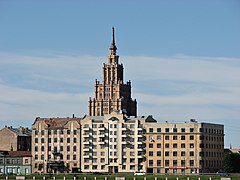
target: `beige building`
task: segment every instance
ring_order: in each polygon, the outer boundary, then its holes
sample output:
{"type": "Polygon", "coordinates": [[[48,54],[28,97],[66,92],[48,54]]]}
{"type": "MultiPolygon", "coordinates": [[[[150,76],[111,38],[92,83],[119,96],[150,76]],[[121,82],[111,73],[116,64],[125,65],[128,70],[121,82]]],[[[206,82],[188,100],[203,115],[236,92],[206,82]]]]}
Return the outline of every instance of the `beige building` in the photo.
{"type": "Polygon", "coordinates": [[[224,152],[224,125],[205,123],[201,123],[194,120],[189,121],[191,122],[179,123],[147,123],[145,127],[146,127],[146,154],[147,172],[152,173],[214,173],[223,168],[224,152]]]}
{"type": "Polygon", "coordinates": [[[129,116],[137,116],[137,104],[136,100],[132,100],[131,95],[131,83],[129,80],[125,85],[123,79],[123,64],[119,64],[119,57],[116,53],[117,48],[115,44],[114,31],[113,27],[112,38],[112,42],[110,48],[110,53],[108,57],[108,62],[106,65],[104,62],[102,69],[102,84],[96,79],[95,86],[95,98],[89,98],[89,103],[88,107],[90,116],[102,116],[105,114],[109,114],[115,110],[121,110],[129,116]]]}
{"type": "Polygon", "coordinates": [[[80,148],[81,130],[80,128],[81,118],[37,118],[33,124],[32,129],[32,157],[33,159],[32,164],[32,168],[33,168],[32,172],[39,173],[45,173],[68,172],[78,172],[80,169],[80,148]]]}
{"type": "Polygon", "coordinates": [[[37,118],[33,125],[32,145],[33,167],[33,172],[43,173],[50,172],[96,172],[127,173],[139,171],[151,173],[200,173],[209,172],[214,173],[218,170],[223,168],[224,134],[224,129],[223,125],[207,123],[201,123],[194,120],[182,123],[159,123],[151,116],[137,116],[137,102],[131,98],[131,82],[123,83],[123,65],[119,63],[119,57],[116,53],[117,48],[115,47],[114,30],[107,64],[103,64],[103,76],[102,83],[96,80],[95,85],[95,94],[94,98],[90,98],[88,105],[89,115],[82,118],[37,118]]]}
{"type": "Polygon", "coordinates": [[[12,126],[8,127],[6,125],[6,127],[1,129],[0,132],[0,150],[5,151],[30,151],[31,149],[31,130],[27,128],[22,127],[18,128],[13,128],[12,126]]]}
{"type": "Polygon", "coordinates": [[[100,172],[121,173],[126,172],[145,171],[146,167],[145,158],[145,133],[144,124],[147,122],[156,122],[151,116],[145,117],[126,116],[126,115],[113,111],[112,113],[107,115],[101,116],[87,116],[83,118],[82,123],[82,146],[81,150],[82,158],[82,172],[100,172]]]}

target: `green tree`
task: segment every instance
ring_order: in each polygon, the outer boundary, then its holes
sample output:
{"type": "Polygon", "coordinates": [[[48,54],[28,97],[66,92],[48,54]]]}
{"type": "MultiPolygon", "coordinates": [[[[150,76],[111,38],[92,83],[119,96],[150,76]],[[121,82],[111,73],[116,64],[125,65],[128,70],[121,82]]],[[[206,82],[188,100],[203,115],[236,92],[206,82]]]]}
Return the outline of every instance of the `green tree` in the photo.
{"type": "Polygon", "coordinates": [[[230,173],[239,173],[240,171],[240,165],[239,167],[240,161],[240,154],[238,153],[225,153],[224,158],[224,170],[230,173]]]}

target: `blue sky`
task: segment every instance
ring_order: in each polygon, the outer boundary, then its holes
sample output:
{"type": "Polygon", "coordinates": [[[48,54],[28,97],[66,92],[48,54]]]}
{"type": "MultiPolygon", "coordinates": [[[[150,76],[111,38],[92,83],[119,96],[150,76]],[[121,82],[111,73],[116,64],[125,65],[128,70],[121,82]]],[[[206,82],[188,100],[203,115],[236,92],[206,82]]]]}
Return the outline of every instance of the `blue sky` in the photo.
{"type": "Polygon", "coordinates": [[[205,0],[199,1],[195,0],[143,1],[115,1],[105,0],[101,1],[53,0],[34,1],[30,0],[0,0],[0,128],[6,125],[30,127],[36,117],[62,117],[71,116],[73,113],[80,117],[87,113],[87,105],[88,97],[93,95],[93,85],[96,78],[101,80],[101,69],[102,63],[106,62],[111,38],[111,27],[115,25],[116,33],[116,42],[121,63],[125,66],[125,81],[130,79],[132,83],[132,97],[138,99],[138,115],[145,115],[151,114],[159,121],[187,121],[192,118],[205,122],[225,124],[225,146],[240,146],[238,138],[240,134],[240,34],[240,0],[205,0]]]}

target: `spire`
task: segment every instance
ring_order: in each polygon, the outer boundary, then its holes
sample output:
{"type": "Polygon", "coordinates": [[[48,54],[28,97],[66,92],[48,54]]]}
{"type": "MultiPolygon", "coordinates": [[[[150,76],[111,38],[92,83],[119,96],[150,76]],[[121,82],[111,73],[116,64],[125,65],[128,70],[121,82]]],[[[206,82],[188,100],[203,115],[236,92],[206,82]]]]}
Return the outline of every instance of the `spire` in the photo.
{"type": "Polygon", "coordinates": [[[109,48],[111,52],[111,54],[116,54],[116,52],[117,48],[115,44],[115,40],[114,27],[112,27],[112,40],[110,48],[109,48]]]}

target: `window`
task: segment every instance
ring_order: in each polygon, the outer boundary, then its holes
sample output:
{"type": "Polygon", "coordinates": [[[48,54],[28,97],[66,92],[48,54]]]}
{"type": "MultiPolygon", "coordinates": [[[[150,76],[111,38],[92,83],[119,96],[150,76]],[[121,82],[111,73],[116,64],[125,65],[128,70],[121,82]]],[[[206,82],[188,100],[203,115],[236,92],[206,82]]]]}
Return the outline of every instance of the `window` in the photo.
{"type": "Polygon", "coordinates": [[[181,154],[181,156],[185,156],[185,151],[182,151],[181,154]]]}
{"type": "Polygon", "coordinates": [[[185,132],[185,128],[181,128],[181,132],[185,132]]]}
{"type": "Polygon", "coordinates": [[[76,155],[73,155],[73,160],[76,160],[76,155]]]}
{"type": "Polygon", "coordinates": [[[35,143],[38,143],[38,138],[35,138],[35,143]]]}
{"type": "Polygon", "coordinates": [[[161,143],[158,143],[157,146],[157,148],[161,148],[161,143]]]}
{"type": "Polygon", "coordinates": [[[165,148],[169,148],[170,147],[169,143],[166,143],[165,146],[165,148]]]}
{"type": "Polygon", "coordinates": [[[67,130],[67,134],[70,134],[70,130],[67,130]]]}
{"type": "Polygon", "coordinates": [[[177,136],[173,136],[173,140],[177,140],[177,136]]]}
{"type": "Polygon", "coordinates": [[[173,151],[173,156],[177,156],[177,151],[173,151]]]}
{"type": "Polygon", "coordinates": [[[41,143],[44,143],[44,138],[41,138],[41,143]]]}
{"type": "Polygon", "coordinates": [[[153,128],[149,128],[149,132],[153,132],[153,128]]]}
{"type": "Polygon", "coordinates": [[[190,132],[194,132],[194,128],[190,128],[190,132]]]}
{"type": "Polygon", "coordinates": [[[38,130],[35,130],[35,135],[38,135],[38,130]]]}
{"type": "Polygon", "coordinates": [[[165,160],[165,166],[169,166],[169,160],[165,160]]]}
{"type": "Polygon", "coordinates": [[[70,143],[70,138],[67,138],[67,143],[70,143]]]}
{"type": "Polygon", "coordinates": [[[157,132],[161,132],[161,128],[157,128],[157,132]]]}
{"type": "Polygon", "coordinates": [[[199,136],[200,140],[204,140],[204,136],[200,136],[200,138],[199,136]]]}
{"type": "Polygon", "coordinates": [[[54,134],[57,134],[57,130],[54,130],[54,134]]]}
{"type": "Polygon", "coordinates": [[[153,151],[149,151],[149,156],[153,156],[153,151]]]}
{"type": "Polygon", "coordinates": [[[190,137],[190,140],[194,140],[194,136],[192,134],[190,137]]]}
{"type": "Polygon", "coordinates": [[[181,148],[185,148],[185,144],[183,142],[181,145],[181,148]]]}
{"type": "Polygon", "coordinates": [[[76,146],[73,146],[73,151],[76,151],[76,146]]]}
{"type": "Polygon", "coordinates": [[[151,142],[149,145],[149,148],[153,148],[153,144],[151,142]]]}
{"type": "Polygon", "coordinates": [[[161,156],[161,151],[157,151],[157,156],[161,156]]]}
{"type": "Polygon", "coordinates": [[[135,163],[135,159],[134,158],[130,158],[130,163],[135,163]]]}
{"type": "Polygon", "coordinates": [[[35,146],[35,151],[38,151],[38,146],[35,146]]]}
{"type": "Polygon", "coordinates": [[[177,143],[174,143],[173,146],[173,148],[177,148],[177,143]]]}
{"type": "Polygon", "coordinates": [[[44,151],[44,146],[41,146],[41,151],[44,151]]]}
{"type": "Polygon", "coordinates": [[[194,144],[192,143],[190,143],[190,148],[194,148],[194,144]]]}
{"type": "Polygon", "coordinates": [[[134,128],[136,126],[134,124],[130,124],[130,128],[134,128]]]}
{"type": "Polygon", "coordinates": [[[153,166],[153,160],[149,160],[149,166],[153,166]]]}
{"type": "Polygon", "coordinates": [[[190,151],[190,155],[189,153],[190,156],[194,156],[194,151],[190,151]]]}
{"type": "Polygon", "coordinates": [[[169,128],[165,128],[165,132],[169,132],[169,128]]]}
{"type": "Polygon", "coordinates": [[[70,146],[67,146],[67,151],[70,151],[70,146]]]}
{"type": "Polygon", "coordinates": [[[185,166],[185,160],[181,160],[181,166],[185,166]]]}
{"type": "Polygon", "coordinates": [[[190,166],[194,166],[194,160],[190,160],[190,166]]]}
{"type": "Polygon", "coordinates": [[[73,132],[75,136],[77,134],[77,130],[75,130],[73,132]]]}
{"type": "Polygon", "coordinates": [[[173,132],[177,132],[177,128],[173,128],[173,132]]]}
{"type": "Polygon", "coordinates": [[[157,166],[161,166],[161,160],[157,160],[157,166]]]}
{"type": "Polygon", "coordinates": [[[165,154],[165,156],[169,156],[169,151],[166,151],[165,154]]]}
{"type": "Polygon", "coordinates": [[[38,160],[38,155],[35,155],[35,160],[38,160]]]}
{"type": "Polygon", "coordinates": [[[161,140],[161,136],[157,136],[157,140],[161,140]]]}
{"type": "Polygon", "coordinates": [[[181,140],[185,140],[185,136],[181,136],[181,140]]]}
{"type": "Polygon", "coordinates": [[[57,142],[57,138],[54,138],[54,142],[57,142]]]}
{"type": "Polygon", "coordinates": [[[60,146],[60,151],[63,151],[63,146],[60,146]]]}
{"type": "Polygon", "coordinates": [[[44,130],[42,130],[41,133],[41,135],[44,135],[44,130]]]}
{"type": "Polygon", "coordinates": [[[173,160],[173,166],[177,166],[177,160],[173,160]]]}
{"type": "Polygon", "coordinates": [[[63,142],[63,138],[60,138],[60,142],[63,142]]]}
{"type": "Polygon", "coordinates": [[[169,136],[165,136],[165,140],[169,140],[170,139],[169,136]]]}

